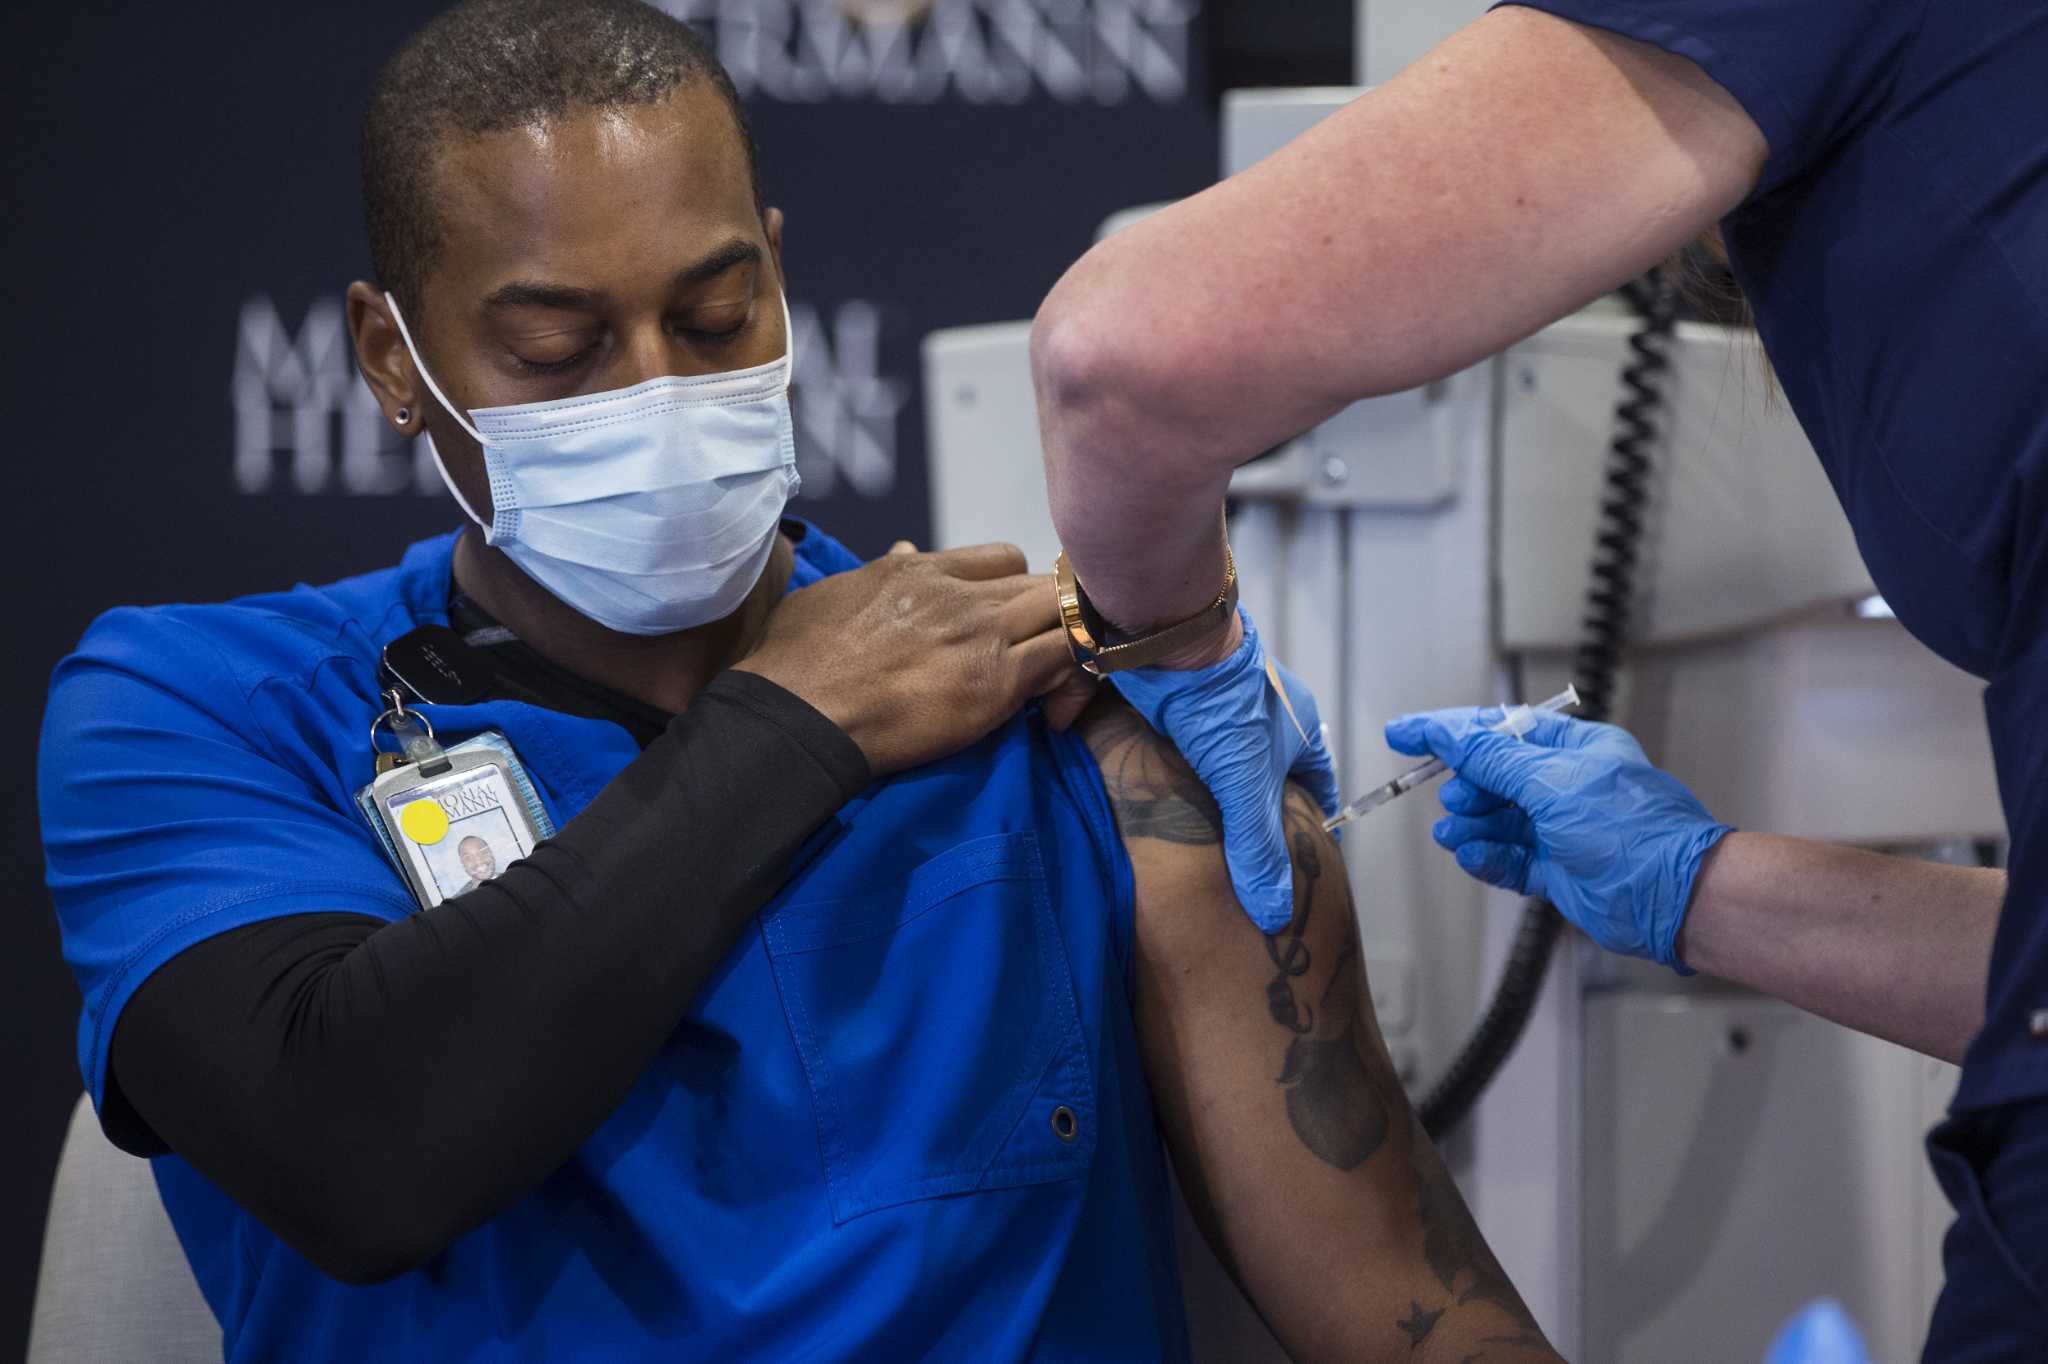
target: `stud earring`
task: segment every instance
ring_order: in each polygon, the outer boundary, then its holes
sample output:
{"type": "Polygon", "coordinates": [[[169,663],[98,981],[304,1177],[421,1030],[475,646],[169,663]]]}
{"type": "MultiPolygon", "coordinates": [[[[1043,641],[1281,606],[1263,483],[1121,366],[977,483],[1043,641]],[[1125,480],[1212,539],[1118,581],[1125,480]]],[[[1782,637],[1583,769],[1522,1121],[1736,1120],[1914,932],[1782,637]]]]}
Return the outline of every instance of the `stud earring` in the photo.
{"type": "Polygon", "coordinates": [[[395,414],[395,421],[402,428],[410,425],[412,417],[409,407],[400,407],[395,414]]]}

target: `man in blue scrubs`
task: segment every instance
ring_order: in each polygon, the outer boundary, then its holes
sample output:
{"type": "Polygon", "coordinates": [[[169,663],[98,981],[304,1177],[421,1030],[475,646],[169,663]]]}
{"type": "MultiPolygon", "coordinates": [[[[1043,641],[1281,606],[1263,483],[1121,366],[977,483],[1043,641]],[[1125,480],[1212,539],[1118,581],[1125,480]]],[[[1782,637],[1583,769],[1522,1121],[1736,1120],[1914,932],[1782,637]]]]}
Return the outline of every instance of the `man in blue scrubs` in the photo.
{"type": "MultiPolygon", "coordinates": [[[[230,603],[110,612],[57,671],[45,727],[41,789],[50,881],[81,990],[80,1062],[109,1133],[155,1161],[164,1200],[235,1359],[1173,1359],[1187,1356],[1160,1135],[1210,1239],[1297,1358],[1553,1357],[1411,1115],[1372,1017],[1347,882],[1311,799],[1287,797],[1293,920],[1268,938],[1238,908],[1209,792],[1127,708],[1107,700],[1061,733],[1003,659],[1040,645],[1048,584],[1024,600],[1002,549],[864,568],[821,531],[782,515],[791,480],[781,214],[761,208],[745,121],[724,73],[685,27],[629,0],[484,0],[428,24],[384,71],[366,129],[365,184],[377,276],[348,294],[361,370],[396,428],[428,438],[474,528],[415,545],[394,568],[230,603]],[[376,773],[372,724],[390,705],[379,656],[423,629],[469,690],[416,711],[444,746],[492,731],[520,756],[557,835],[447,902],[417,906],[353,800],[376,773]],[[971,623],[985,638],[980,679],[943,671],[867,698],[823,690],[791,636],[835,610],[884,640],[971,623]],[[850,741],[900,711],[974,716],[1007,696],[984,738],[850,741]],[[768,901],[724,938],[704,924],[706,886],[768,901]],[[891,590],[855,595],[843,585],[880,570],[891,590]]],[[[399,829],[425,847],[452,836],[430,820],[399,829]]]]}
{"type": "MultiPolygon", "coordinates": [[[[1602,944],[1672,966],[1712,972],[1965,1066],[1950,1120],[1929,1141],[1936,1169],[1957,1210],[1929,1360],[2048,1359],[2048,398],[2048,6],[2037,0],[1512,0],[1259,165],[1100,244],[1059,283],[1033,333],[1053,509],[1073,569],[1104,617],[1131,630],[1178,617],[1216,583],[1224,558],[1217,514],[1230,469],[1360,399],[1422,386],[1487,357],[1643,273],[1717,226],[1772,363],[1846,510],[1874,579],[1907,628],[1944,658],[1980,676],[2012,851],[2010,878],[1726,829],[1616,730],[1551,721],[1512,745],[1486,733],[1471,711],[1397,721],[1389,742],[1457,767],[1437,836],[1476,877],[1545,897],[1602,944]]],[[[1145,682],[1155,694],[1201,689],[1227,638],[1145,682]]],[[[1184,751],[1201,752],[1208,736],[1167,726],[1184,751]]]]}

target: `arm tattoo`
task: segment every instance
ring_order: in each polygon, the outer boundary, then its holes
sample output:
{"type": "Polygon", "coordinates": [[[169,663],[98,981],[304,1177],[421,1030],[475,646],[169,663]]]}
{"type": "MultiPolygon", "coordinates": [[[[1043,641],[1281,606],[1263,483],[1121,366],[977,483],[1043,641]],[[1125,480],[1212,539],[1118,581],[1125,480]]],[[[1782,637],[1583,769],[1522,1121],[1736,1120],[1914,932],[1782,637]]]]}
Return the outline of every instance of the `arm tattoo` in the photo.
{"type": "Polygon", "coordinates": [[[1433,1274],[1458,1305],[1484,1301],[1497,1307],[1524,1330],[1516,1335],[1490,1337],[1481,1344],[1548,1349],[1535,1322],[1472,1219],[1447,1170],[1417,1123],[1414,1127],[1410,1158],[1418,1178],[1418,1213],[1424,1233],[1424,1255],[1433,1274]]]}
{"type": "Polygon", "coordinates": [[[1265,938],[1263,947],[1275,970],[1266,990],[1269,1015],[1293,1034],[1276,1081],[1287,1089],[1286,1104],[1290,1125],[1305,1147],[1328,1165],[1346,1171],[1359,1167],[1383,1145],[1389,1132],[1391,1101],[1368,1067],[1357,1031],[1360,999],[1356,921],[1340,865],[1336,878],[1336,906],[1342,911],[1343,943],[1318,1001],[1298,1001],[1294,986],[1313,964],[1304,936],[1323,892],[1324,865],[1318,849],[1319,821],[1308,803],[1290,797],[1284,813],[1295,864],[1297,914],[1285,931],[1265,938]]]}
{"type": "MultiPolygon", "coordinates": [[[[1276,1082],[1287,1089],[1287,1113],[1297,1137],[1318,1158],[1340,1170],[1355,1169],[1383,1145],[1389,1130],[1390,1100],[1367,1070],[1356,1031],[1359,1000],[1356,923],[1341,863],[1326,887],[1319,820],[1311,801],[1297,797],[1288,800],[1284,814],[1295,870],[1296,917],[1288,930],[1260,938],[1274,973],[1266,988],[1268,1013],[1293,1035],[1276,1082]],[[1327,892],[1343,918],[1346,936],[1327,985],[1313,1001],[1297,995],[1297,986],[1314,964],[1304,936],[1319,898],[1327,892]]],[[[1221,814],[1202,780],[1130,708],[1116,704],[1096,704],[1085,718],[1086,736],[1101,769],[1105,790],[1125,839],[1150,838],[1183,845],[1217,845],[1222,841],[1221,814]]]]}
{"type": "Polygon", "coordinates": [[[1221,813],[1209,790],[1180,757],[1164,744],[1135,712],[1123,706],[1098,705],[1090,712],[1087,733],[1103,777],[1105,790],[1125,839],[1150,838],[1189,847],[1222,843],[1221,813]]]}
{"type": "MultiPolygon", "coordinates": [[[[1270,974],[1264,988],[1266,1012],[1288,1040],[1275,1081],[1284,1091],[1288,1124],[1305,1149],[1336,1171],[1355,1171],[1391,1142],[1398,1149],[1405,1114],[1406,1161],[1413,1169],[1424,1260],[1448,1299],[1436,1305],[1412,1299],[1407,1314],[1393,1323],[1415,1353],[1428,1341],[1441,1350],[1440,1324],[1455,1308],[1474,1303],[1490,1303],[1507,1315],[1516,1333],[1480,1339],[1463,1364],[1549,1350],[1535,1323],[1473,1223],[1452,1180],[1412,1113],[1364,1018],[1357,918],[1343,864],[1331,854],[1314,801],[1292,791],[1282,812],[1294,873],[1295,918],[1285,930],[1258,938],[1270,974]],[[1307,930],[1334,918],[1342,935],[1334,948],[1311,950],[1307,930]]],[[[1081,728],[1101,770],[1104,789],[1124,840],[1149,839],[1186,847],[1216,847],[1222,843],[1221,813],[1207,788],[1176,751],[1123,703],[1107,696],[1088,711],[1081,728]]]]}
{"type": "MultiPolygon", "coordinates": [[[[1319,811],[1303,797],[1291,795],[1284,811],[1296,876],[1296,916],[1289,929],[1264,941],[1274,974],[1267,986],[1268,1015],[1291,1035],[1279,1083],[1288,1087],[1288,1117],[1299,1140],[1320,1159],[1341,1171],[1358,1168],[1387,1142],[1394,1117],[1407,1108],[1397,1081],[1361,1032],[1361,977],[1356,917],[1341,862],[1327,878],[1319,811]],[[1304,935],[1317,909],[1341,915],[1343,935],[1330,980],[1313,1003],[1297,1000],[1296,987],[1312,966],[1304,935]]],[[[1408,1117],[1408,1160],[1415,1175],[1425,1263],[1450,1300],[1436,1307],[1411,1299],[1410,1312],[1394,1324],[1416,1351],[1453,1307],[1488,1302],[1506,1315],[1518,1331],[1479,1340],[1485,1350],[1471,1358],[1505,1359],[1526,1350],[1548,1353],[1547,1343],[1471,1218],[1449,1174],[1412,1113],[1408,1117]]]]}
{"type": "MultiPolygon", "coordinates": [[[[1296,1003],[1292,981],[1306,973],[1312,964],[1311,955],[1303,940],[1314,906],[1313,897],[1301,898],[1295,920],[1283,932],[1264,937],[1265,951],[1276,972],[1267,989],[1268,1008],[1273,1020],[1298,1036],[1312,1032],[1315,1021],[1313,1006],[1296,1003]]],[[[1320,861],[1311,842],[1297,837],[1295,843],[1297,874],[1306,878],[1311,887],[1320,879],[1320,861]]]]}
{"type": "Polygon", "coordinates": [[[1397,1327],[1408,1337],[1411,1351],[1422,1344],[1431,1333],[1448,1308],[1440,1308],[1433,1311],[1425,1311],[1419,1301],[1412,1300],[1409,1317],[1396,1323],[1397,1327]]]}

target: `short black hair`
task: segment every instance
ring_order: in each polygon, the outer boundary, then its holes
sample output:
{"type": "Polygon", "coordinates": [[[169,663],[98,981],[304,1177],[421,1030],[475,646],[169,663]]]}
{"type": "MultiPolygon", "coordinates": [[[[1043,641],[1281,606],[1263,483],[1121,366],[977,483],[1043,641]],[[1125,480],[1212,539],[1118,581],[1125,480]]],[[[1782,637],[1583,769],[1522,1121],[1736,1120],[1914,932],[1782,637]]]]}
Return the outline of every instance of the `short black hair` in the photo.
{"type": "Polygon", "coordinates": [[[758,158],[746,112],[728,74],[704,40],[684,23],[637,0],[467,0],[428,22],[384,65],[376,81],[364,121],[361,165],[365,215],[373,273],[419,326],[423,284],[441,245],[432,178],[436,158],[449,136],[478,136],[589,112],[659,103],[683,87],[705,80],[721,96],[733,116],[748,164],[757,210],[761,203],[758,158]]]}

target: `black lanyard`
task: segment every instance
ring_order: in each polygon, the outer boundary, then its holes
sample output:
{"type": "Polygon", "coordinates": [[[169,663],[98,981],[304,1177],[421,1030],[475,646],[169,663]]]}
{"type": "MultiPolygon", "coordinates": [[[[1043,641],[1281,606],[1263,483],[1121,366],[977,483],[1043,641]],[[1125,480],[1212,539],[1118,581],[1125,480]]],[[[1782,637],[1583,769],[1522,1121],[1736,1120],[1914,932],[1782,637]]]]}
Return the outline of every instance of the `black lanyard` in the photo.
{"type": "Polygon", "coordinates": [[[609,721],[624,728],[643,747],[660,734],[672,718],[657,708],[618,694],[574,675],[545,659],[466,600],[450,616],[466,624],[473,618],[478,626],[465,631],[441,625],[422,625],[384,646],[379,668],[380,684],[422,704],[465,705],[487,700],[512,700],[567,714],[609,721]]]}

